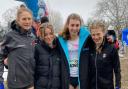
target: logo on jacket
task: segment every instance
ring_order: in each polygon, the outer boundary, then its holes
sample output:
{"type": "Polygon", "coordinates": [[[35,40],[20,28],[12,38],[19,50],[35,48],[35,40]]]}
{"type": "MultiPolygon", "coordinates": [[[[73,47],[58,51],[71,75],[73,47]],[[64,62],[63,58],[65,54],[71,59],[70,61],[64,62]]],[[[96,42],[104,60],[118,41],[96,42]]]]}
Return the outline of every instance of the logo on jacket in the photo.
{"type": "Polygon", "coordinates": [[[24,45],[20,44],[22,45],[17,45],[17,47],[25,47],[27,45],[22,44],[24,45]]]}
{"type": "Polygon", "coordinates": [[[35,46],[36,43],[34,39],[31,44],[33,46],[35,46]]]}
{"type": "Polygon", "coordinates": [[[104,53],[103,56],[103,58],[106,58],[107,54],[104,53]]]}
{"type": "Polygon", "coordinates": [[[84,48],[81,50],[86,51],[90,50],[88,49],[90,48],[84,48]]]}

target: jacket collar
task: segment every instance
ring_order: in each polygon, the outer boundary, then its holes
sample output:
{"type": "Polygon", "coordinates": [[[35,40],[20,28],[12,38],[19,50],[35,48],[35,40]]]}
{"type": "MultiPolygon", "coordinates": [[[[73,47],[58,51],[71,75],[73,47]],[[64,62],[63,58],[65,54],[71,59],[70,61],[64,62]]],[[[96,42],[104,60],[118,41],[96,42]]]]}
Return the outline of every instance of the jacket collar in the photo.
{"type": "MultiPolygon", "coordinates": [[[[100,46],[98,46],[100,47],[95,50],[99,53],[101,53],[101,51],[105,48],[108,43],[107,39],[108,38],[104,37],[102,42],[100,46]]],[[[95,47],[96,49],[96,46],[95,47]]]]}
{"type": "Polygon", "coordinates": [[[13,21],[12,21],[11,25],[11,29],[17,32],[22,35],[30,35],[31,33],[31,29],[30,29],[27,31],[22,28],[17,24],[15,20],[13,21]]]}

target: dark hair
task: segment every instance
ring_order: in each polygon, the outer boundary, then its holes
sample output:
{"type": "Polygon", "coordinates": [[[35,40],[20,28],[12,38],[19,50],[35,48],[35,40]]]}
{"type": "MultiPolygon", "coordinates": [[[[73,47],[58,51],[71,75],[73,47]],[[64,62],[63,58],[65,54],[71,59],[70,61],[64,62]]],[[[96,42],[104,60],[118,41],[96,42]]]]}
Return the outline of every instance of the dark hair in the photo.
{"type": "Polygon", "coordinates": [[[41,18],[41,24],[44,23],[49,22],[49,21],[48,17],[45,16],[41,18]]]}

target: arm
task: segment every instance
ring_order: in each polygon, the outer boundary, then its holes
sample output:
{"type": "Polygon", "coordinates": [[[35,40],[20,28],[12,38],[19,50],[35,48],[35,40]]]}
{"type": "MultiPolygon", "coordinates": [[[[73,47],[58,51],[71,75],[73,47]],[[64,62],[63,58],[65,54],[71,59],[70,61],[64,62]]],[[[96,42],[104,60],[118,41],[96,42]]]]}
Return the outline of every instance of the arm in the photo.
{"type": "Polygon", "coordinates": [[[4,65],[7,70],[8,68],[8,57],[4,59],[4,65]]]}
{"type": "Polygon", "coordinates": [[[3,82],[3,76],[2,78],[4,71],[4,59],[7,58],[8,52],[7,45],[9,42],[10,38],[9,37],[5,35],[2,42],[0,44],[0,83],[3,82]]]}
{"type": "Polygon", "coordinates": [[[1,53],[0,56],[0,85],[3,81],[3,76],[2,78],[4,71],[4,65],[1,53]]]}
{"type": "Polygon", "coordinates": [[[36,43],[34,53],[35,65],[35,69],[34,78],[34,82],[36,82],[37,78],[37,73],[36,68],[37,70],[37,65],[39,57],[38,55],[39,55],[37,48],[38,43],[37,45],[36,43]]]}
{"type": "Polygon", "coordinates": [[[113,65],[115,77],[115,85],[116,89],[122,88],[121,87],[121,75],[120,62],[119,56],[117,51],[114,47],[113,54],[113,65]]]}

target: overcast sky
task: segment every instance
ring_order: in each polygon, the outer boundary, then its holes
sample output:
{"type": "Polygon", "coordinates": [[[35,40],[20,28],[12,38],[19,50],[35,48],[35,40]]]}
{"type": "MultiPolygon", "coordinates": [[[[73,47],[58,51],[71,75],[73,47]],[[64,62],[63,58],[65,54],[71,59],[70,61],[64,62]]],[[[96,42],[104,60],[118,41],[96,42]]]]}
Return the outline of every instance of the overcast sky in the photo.
{"type": "Polygon", "coordinates": [[[98,0],[49,0],[48,3],[50,3],[51,8],[52,8],[56,10],[60,11],[64,19],[66,19],[69,14],[73,13],[77,13],[81,15],[81,16],[84,20],[85,21],[90,17],[91,17],[96,7],[96,5],[97,1],[100,1],[98,0]]]}
{"type": "MultiPolygon", "coordinates": [[[[96,5],[97,1],[100,1],[98,0],[44,0],[49,4],[50,8],[51,8],[55,10],[60,12],[63,18],[63,20],[65,20],[69,14],[73,13],[77,13],[81,15],[81,17],[84,19],[85,23],[89,17],[91,17],[96,7],[96,5]]],[[[18,6],[20,4],[22,4],[14,0],[0,0],[0,19],[1,21],[1,16],[3,12],[4,12],[9,8],[13,8],[11,7],[18,6]]]]}

